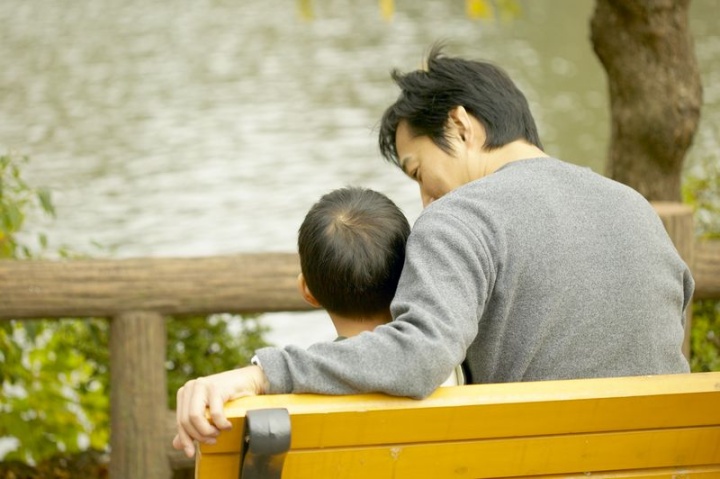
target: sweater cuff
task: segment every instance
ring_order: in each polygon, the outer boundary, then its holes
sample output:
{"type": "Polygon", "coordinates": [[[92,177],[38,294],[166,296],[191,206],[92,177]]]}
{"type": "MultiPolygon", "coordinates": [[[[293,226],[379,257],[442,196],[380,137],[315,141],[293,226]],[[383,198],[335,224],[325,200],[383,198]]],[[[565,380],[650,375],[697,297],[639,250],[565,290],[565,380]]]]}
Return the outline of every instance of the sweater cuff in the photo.
{"type": "Polygon", "coordinates": [[[257,350],[253,358],[258,366],[260,366],[265,374],[269,386],[265,394],[283,394],[292,393],[292,379],[284,356],[281,349],[270,347],[257,350]]]}

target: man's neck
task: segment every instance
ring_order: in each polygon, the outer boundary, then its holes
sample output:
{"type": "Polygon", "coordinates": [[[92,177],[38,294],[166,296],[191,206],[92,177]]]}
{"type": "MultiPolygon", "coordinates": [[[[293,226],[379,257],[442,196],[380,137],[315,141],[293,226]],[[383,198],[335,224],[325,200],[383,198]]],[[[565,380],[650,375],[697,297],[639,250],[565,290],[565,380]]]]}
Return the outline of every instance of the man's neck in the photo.
{"type": "Polygon", "coordinates": [[[493,173],[502,167],[512,162],[535,158],[546,157],[550,157],[546,153],[539,148],[523,140],[516,140],[501,147],[490,151],[483,152],[482,170],[479,177],[483,177],[493,173]]]}
{"type": "Polygon", "coordinates": [[[390,312],[384,312],[368,316],[359,317],[353,316],[343,316],[333,313],[328,313],[333,322],[338,335],[344,337],[349,337],[357,335],[365,331],[371,331],[378,326],[390,322],[392,319],[390,312]]]}

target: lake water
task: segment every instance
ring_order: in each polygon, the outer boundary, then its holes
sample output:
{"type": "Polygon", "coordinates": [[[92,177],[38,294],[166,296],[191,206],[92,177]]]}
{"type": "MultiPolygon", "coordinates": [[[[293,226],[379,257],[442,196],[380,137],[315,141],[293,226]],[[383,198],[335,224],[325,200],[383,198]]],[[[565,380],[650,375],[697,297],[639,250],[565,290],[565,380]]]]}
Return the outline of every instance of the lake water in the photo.
{"type": "MultiPolygon", "coordinates": [[[[557,1],[549,0],[518,1],[522,12],[510,19],[474,20],[467,18],[464,2],[437,1],[397,2],[392,22],[382,19],[378,2],[246,0],[197,0],[192,2],[121,0],[30,2],[23,0],[0,1],[0,149],[30,156],[25,175],[32,185],[51,188],[59,217],[54,221],[30,218],[29,231],[46,231],[54,248],[61,245],[96,257],[197,256],[266,251],[295,251],[296,231],[310,205],[328,190],[353,183],[377,189],[392,197],[413,221],[422,209],[415,185],[378,157],[375,126],[383,110],[398,95],[388,71],[416,69],[432,41],[446,39],[449,53],[494,61],[506,68],[528,97],[548,153],[602,172],[609,131],[605,75],[589,42],[589,22],[594,3],[590,0],[557,1]],[[300,5],[310,5],[314,18],[308,21],[299,12],[300,5]]],[[[720,109],[720,31],[715,0],[696,0],[692,5],[692,27],[706,91],[702,125],[686,166],[697,176],[717,167],[720,109]]],[[[307,344],[334,336],[329,322],[322,313],[266,314],[275,344],[307,344]]]]}

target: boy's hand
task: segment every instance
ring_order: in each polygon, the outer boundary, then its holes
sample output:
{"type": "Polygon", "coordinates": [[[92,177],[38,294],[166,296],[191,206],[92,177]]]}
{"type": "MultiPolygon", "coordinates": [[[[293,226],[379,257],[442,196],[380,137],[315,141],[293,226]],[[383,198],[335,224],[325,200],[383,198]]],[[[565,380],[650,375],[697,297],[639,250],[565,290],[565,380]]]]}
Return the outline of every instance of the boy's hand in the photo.
{"type": "Polygon", "coordinates": [[[195,452],[194,440],[204,443],[213,444],[220,431],[231,428],[231,424],[225,416],[223,409],[225,402],[239,397],[263,394],[267,388],[267,380],[261,368],[257,366],[249,366],[244,368],[228,371],[188,381],[177,393],[177,409],[176,414],[178,431],[172,443],[175,449],[183,450],[188,457],[192,457],[195,452]],[[208,419],[205,414],[208,407],[212,423],[208,419]]]}

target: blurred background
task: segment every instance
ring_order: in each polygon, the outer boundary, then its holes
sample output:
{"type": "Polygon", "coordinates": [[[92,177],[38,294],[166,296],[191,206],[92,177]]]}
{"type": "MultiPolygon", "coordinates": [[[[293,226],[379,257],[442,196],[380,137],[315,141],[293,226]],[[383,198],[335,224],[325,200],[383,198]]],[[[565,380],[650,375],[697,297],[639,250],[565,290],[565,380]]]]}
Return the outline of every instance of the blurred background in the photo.
{"type": "MultiPolygon", "coordinates": [[[[594,1],[520,0],[501,10],[469,15],[464,1],[395,1],[393,15],[384,15],[379,2],[258,0],[234,1],[109,0],[36,2],[4,0],[0,4],[0,150],[31,157],[23,172],[29,183],[51,189],[58,219],[29,218],[28,233],[46,229],[51,244],[95,257],[198,256],[267,251],[295,251],[296,232],[308,208],[327,190],[351,184],[375,188],[393,198],[413,222],[421,208],[416,186],[377,154],[377,123],[383,111],[398,96],[389,71],[417,69],[432,42],[445,39],[448,53],[493,61],[506,69],[527,95],[549,154],[603,172],[609,129],[605,73],[592,50],[588,32],[594,1]]],[[[704,106],[700,128],[686,165],[688,174],[701,177],[717,168],[720,116],[720,27],[716,0],[696,0],[691,7],[691,25],[704,86],[704,106]]],[[[305,345],[335,336],[324,313],[265,314],[271,343],[305,345]]]]}

